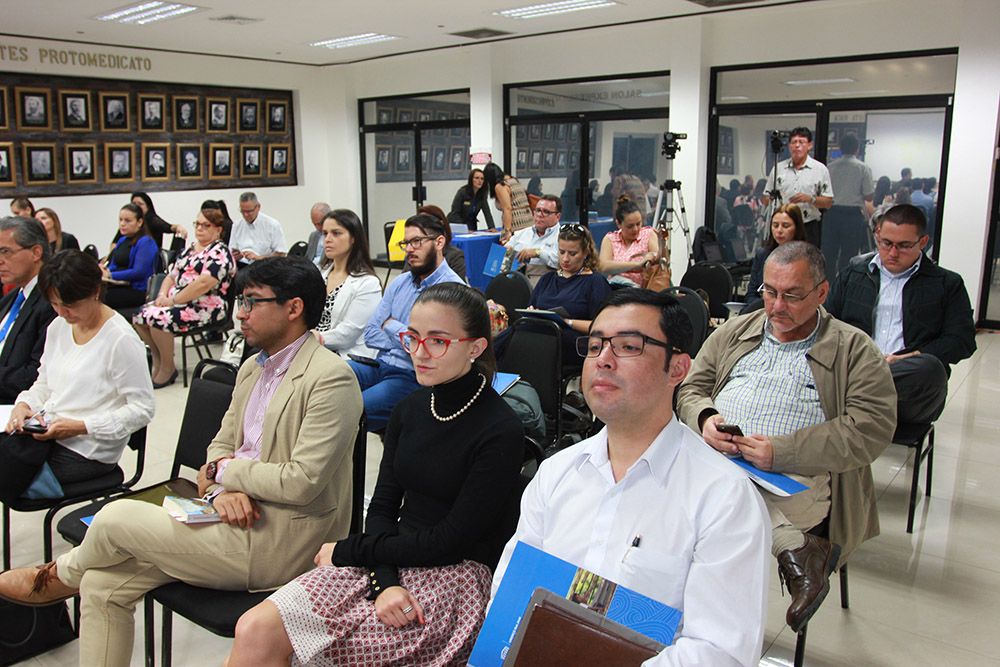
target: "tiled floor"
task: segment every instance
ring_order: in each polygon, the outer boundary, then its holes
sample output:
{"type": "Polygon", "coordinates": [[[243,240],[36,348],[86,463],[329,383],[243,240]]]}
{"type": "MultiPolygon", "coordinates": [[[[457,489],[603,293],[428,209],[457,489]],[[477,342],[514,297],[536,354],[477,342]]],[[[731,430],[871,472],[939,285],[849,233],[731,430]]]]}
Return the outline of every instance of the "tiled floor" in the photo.
{"type": "MultiPolygon", "coordinates": [[[[836,578],[829,597],[809,625],[806,665],[1000,665],[1000,632],[989,629],[1000,616],[1000,465],[992,449],[1000,439],[1000,338],[985,332],[977,337],[977,354],[954,368],[947,407],[937,426],[932,497],[918,504],[914,535],[904,533],[912,454],[903,447],[891,446],[873,466],[883,535],[863,545],[850,560],[850,610],[840,609],[836,578]]],[[[150,430],[146,470],[141,484],[152,483],[167,477],[187,391],[179,384],[157,391],[157,413],[150,430]]],[[[181,666],[219,665],[232,644],[175,617],[173,635],[173,664],[181,666]]],[[[781,595],[775,570],[772,576],[762,666],[791,665],[796,638],[783,621],[788,598],[781,595]]],[[[36,564],[41,556],[41,514],[14,515],[14,565],[36,564]]],[[[76,665],[78,658],[77,641],[24,664],[52,666],[76,665]]],[[[368,491],[373,484],[382,448],[377,438],[369,437],[368,491]]],[[[142,665],[141,611],[133,663],[142,665]]],[[[58,553],[69,547],[57,539],[58,553]]]]}

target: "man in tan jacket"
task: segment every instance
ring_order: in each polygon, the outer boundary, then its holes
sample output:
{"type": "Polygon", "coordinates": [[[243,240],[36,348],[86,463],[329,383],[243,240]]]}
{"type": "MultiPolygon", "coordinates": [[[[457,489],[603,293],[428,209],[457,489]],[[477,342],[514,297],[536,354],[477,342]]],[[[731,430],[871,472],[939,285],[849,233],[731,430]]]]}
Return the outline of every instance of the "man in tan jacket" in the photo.
{"type": "Polygon", "coordinates": [[[891,375],[882,354],[865,333],[832,317],[822,307],[828,292],[823,255],[811,244],[803,241],[786,243],[772,252],[765,265],[761,291],[765,309],[728,321],[706,340],[677,396],[679,417],[716,449],[731,456],[740,455],[761,470],[785,473],[810,488],[785,498],[762,490],[772,520],[772,552],[778,560],[779,574],[793,597],[785,618],[793,631],[798,632],[819,606],[829,589],[828,574],[862,542],[880,532],[870,465],[891,441],[896,422],[896,398],[891,375]],[[732,435],[724,424],[739,427],[744,435],[732,435]]]}
{"type": "Polygon", "coordinates": [[[232,402],[198,475],[199,491],[211,498],[222,522],[191,527],[176,521],[161,507],[138,501],[118,500],[97,513],[83,543],[48,565],[5,572],[0,577],[0,597],[34,606],[48,605],[80,592],[82,603],[80,665],[128,666],[133,646],[134,606],[149,589],[177,580],[208,588],[231,590],[266,590],[278,587],[312,567],[312,556],[320,544],[347,536],[351,512],[352,449],[362,410],[360,388],[347,364],[317,343],[309,330],[317,325],[325,302],[325,286],[317,268],[303,258],[270,258],[255,262],[237,277],[238,313],[247,342],[263,351],[240,368],[232,402]]]}

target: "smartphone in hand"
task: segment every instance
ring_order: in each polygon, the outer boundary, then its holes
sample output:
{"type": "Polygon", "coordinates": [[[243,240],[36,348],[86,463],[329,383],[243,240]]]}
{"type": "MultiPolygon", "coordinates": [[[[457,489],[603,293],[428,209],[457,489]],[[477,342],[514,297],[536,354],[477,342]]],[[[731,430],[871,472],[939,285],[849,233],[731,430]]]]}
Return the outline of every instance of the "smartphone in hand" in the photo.
{"type": "Polygon", "coordinates": [[[744,435],[741,429],[738,425],[733,424],[719,423],[721,424],[716,424],[715,428],[720,432],[728,434],[734,436],[742,436],[744,435]]]}

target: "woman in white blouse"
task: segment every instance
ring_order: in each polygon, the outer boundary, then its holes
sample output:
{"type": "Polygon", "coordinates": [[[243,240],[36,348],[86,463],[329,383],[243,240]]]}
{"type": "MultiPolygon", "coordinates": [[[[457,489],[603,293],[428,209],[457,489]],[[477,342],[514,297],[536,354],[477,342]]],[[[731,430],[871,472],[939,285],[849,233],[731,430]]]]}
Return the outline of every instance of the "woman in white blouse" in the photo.
{"type": "Polygon", "coordinates": [[[62,485],[94,478],[113,471],[131,434],[149,423],[154,415],[155,405],[144,345],[127,321],[102,302],[104,288],[101,270],[95,259],[75,249],[58,252],[44,267],[38,276],[38,287],[48,299],[58,316],[48,327],[37,380],[29,389],[18,394],[4,434],[0,434],[0,500],[8,504],[20,497],[62,497],[62,485]]]}
{"type": "Polygon", "coordinates": [[[327,285],[327,298],[320,322],[314,332],[318,340],[326,347],[343,356],[356,355],[373,358],[376,352],[364,345],[364,328],[375,310],[381,297],[381,285],[375,274],[368,247],[367,238],[359,218],[354,212],[347,209],[337,209],[328,213],[323,220],[322,228],[325,256],[319,265],[327,285]]]}

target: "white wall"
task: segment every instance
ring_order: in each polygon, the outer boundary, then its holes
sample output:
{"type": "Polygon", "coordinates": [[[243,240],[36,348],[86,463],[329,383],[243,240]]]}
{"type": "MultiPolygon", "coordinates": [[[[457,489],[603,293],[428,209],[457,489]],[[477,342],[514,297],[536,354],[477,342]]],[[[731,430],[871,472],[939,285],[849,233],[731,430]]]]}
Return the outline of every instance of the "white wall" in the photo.
{"type": "Polygon", "coordinates": [[[944,126],[944,112],[929,113],[868,113],[866,138],[874,142],[866,147],[865,162],[872,170],[874,178],[887,174],[892,180],[898,179],[902,167],[910,167],[915,177],[939,177],[944,126]]]}

